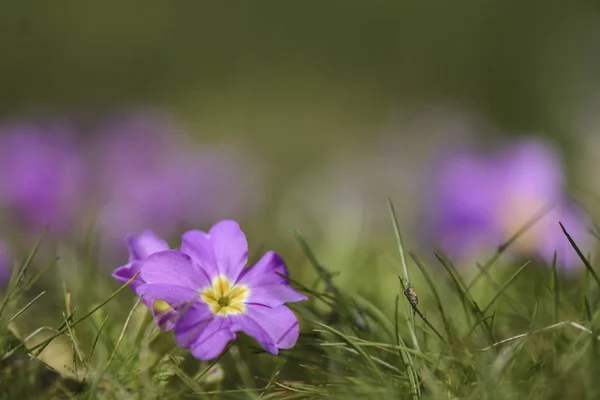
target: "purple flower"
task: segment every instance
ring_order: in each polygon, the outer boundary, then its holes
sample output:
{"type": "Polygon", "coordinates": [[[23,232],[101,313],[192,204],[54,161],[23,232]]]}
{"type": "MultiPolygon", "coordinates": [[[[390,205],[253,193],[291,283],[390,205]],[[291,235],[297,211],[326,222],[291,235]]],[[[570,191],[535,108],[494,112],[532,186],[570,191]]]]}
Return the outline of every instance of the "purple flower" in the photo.
{"type": "Polygon", "coordinates": [[[554,208],[511,245],[511,249],[521,253],[534,254],[550,262],[556,250],[561,265],[568,268],[578,264],[578,259],[559,226],[559,221],[569,225],[567,229],[582,248],[587,248],[589,241],[585,234],[585,217],[567,198],[564,192],[564,176],[559,156],[555,149],[542,140],[525,139],[503,147],[498,151],[487,154],[476,150],[463,150],[443,157],[437,165],[430,201],[430,224],[436,240],[442,249],[452,256],[462,260],[469,259],[479,251],[489,252],[501,245],[537,214],[549,206],[554,208]]]}
{"type": "MultiPolygon", "coordinates": [[[[132,278],[139,272],[142,261],[151,255],[158,252],[169,250],[168,244],[162,239],[157,236],[150,230],[147,230],[137,237],[129,235],[126,240],[129,250],[129,262],[113,271],[113,277],[123,285],[132,278]]],[[[170,330],[174,326],[171,320],[174,316],[174,311],[163,302],[159,301],[154,301],[148,298],[141,301],[151,310],[156,322],[158,326],[165,330],[170,330]]],[[[131,289],[135,290],[145,282],[139,273],[134,280],[128,285],[131,289]]]]}
{"type": "Polygon", "coordinates": [[[58,123],[48,124],[17,123],[0,128],[0,203],[9,210],[17,222],[34,229],[40,229],[49,223],[51,231],[64,230],[73,222],[82,194],[83,172],[84,166],[68,126],[58,123]]]}
{"type": "Polygon", "coordinates": [[[236,222],[227,220],[214,225],[208,233],[196,230],[186,232],[182,237],[181,251],[165,251],[153,254],[141,264],[141,276],[146,283],[138,287],[136,291],[142,298],[164,301],[181,314],[174,325],[175,338],[179,345],[190,349],[195,357],[204,360],[215,358],[222,352],[228,342],[236,338],[236,333],[241,331],[253,337],[270,353],[277,354],[279,349],[289,349],[296,343],[299,333],[298,319],[284,303],[306,300],[305,296],[294,290],[283,276],[288,274],[285,264],[275,252],[269,251],[253,266],[243,269],[247,261],[248,247],[246,238],[236,222]]]}

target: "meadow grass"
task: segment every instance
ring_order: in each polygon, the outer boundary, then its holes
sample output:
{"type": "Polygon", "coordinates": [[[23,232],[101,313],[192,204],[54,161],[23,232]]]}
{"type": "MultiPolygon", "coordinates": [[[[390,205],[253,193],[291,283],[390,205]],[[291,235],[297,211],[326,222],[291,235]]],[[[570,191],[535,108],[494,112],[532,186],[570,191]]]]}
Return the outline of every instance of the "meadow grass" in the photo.
{"type": "MultiPolygon", "coordinates": [[[[98,265],[98,251],[92,234],[64,262],[39,251],[44,235],[13,274],[0,305],[0,399],[178,399],[211,398],[235,399],[390,398],[505,399],[596,398],[600,393],[598,345],[598,298],[600,282],[592,263],[561,226],[581,260],[581,273],[562,273],[554,261],[548,266],[538,260],[516,259],[501,263],[503,254],[524,230],[520,231],[483,264],[469,270],[454,265],[451,259],[440,251],[422,257],[405,249],[393,206],[389,203],[392,225],[390,236],[395,235],[398,253],[390,254],[398,272],[393,282],[382,282],[377,297],[337,284],[336,279],[343,266],[324,266],[307,238],[297,231],[297,244],[314,270],[315,281],[306,284],[291,276],[290,283],[308,296],[309,301],[289,304],[301,320],[301,335],[296,347],[273,356],[263,351],[254,340],[241,334],[216,361],[199,361],[175,344],[171,333],[159,332],[148,311],[125,285],[118,287],[107,269],[98,265]],[[68,268],[69,262],[78,264],[78,273],[68,268]]],[[[378,281],[377,267],[364,272],[359,279],[378,281]]]]}

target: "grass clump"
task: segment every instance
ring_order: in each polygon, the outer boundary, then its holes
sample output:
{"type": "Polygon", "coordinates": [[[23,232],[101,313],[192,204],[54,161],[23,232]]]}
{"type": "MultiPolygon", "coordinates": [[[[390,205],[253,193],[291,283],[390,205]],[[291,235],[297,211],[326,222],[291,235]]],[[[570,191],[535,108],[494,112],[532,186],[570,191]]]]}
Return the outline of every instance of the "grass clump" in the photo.
{"type": "MultiPolygon", "coordinates": [[[[31,399],[73,398],[92,399],[175,399],[190,398],[240,399],[389,398],[484,398],[505,399],[596,398],[600,389],[598,374],[600,369],[598,319],[599,284],[593,264],[564,230],[574,249],[581,256],[583,274],[562,274],[554,261],[550,266],[536,260],[518,260],[500,265],[505,245],[471,276],[440,251],[428,258],[406,251],[391,202],[390,208],[399,256],[392,255],[398,273],[383,276],[367,271],[356,278],[359,289],[363,280],[381,280],[381,290],[374,294],[336,284],[337,271],[343,266],[324,266],[307,238],[297,231],[296,238],[304,260],[314,269],[314,282],[291,278],[291,285],[308,295],[309,301],[290,305],[301,321],[301,334],[297,345],[276,357],[264,352],[251,338],[241,335],[216,360],[201,362],[176,345],[170,333],[159,332],[147,310],[124,285],[117,288],[108,271],[97,264],[93,251],[81,251],[72,260],[84,275],[63,273],[74,265],[54,259],[38,262],[41,239],[15,272],[4,292],[0,308],[0,399],[31,399]]],[[[93,249],[93,244],[87,242],[83,249],[93,249]]]]}

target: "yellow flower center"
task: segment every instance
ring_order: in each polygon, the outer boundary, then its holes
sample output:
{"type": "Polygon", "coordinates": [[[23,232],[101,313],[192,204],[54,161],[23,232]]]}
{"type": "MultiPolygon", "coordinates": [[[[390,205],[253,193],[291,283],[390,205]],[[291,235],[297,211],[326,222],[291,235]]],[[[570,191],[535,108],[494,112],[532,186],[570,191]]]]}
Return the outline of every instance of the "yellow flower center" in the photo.
{"type": "Polygon", "coordinates": [[[242,285],[233,286],[227,278],[223,276],[219,276],[212,282],[212,286],[201,291],[200,292],[201,298],[209,307],[214,314],[222,316],[245,313],[245,308],[244,301],[248,298],[249,290],[248,288],[242,285]]]}
{"type": "Polygon", "coordinates": [[[157,300],[153,303],[153,307],[156,312],[161,313],[165,313],[168,311],[172,310],[172,309],[165,301],[159,300],[157,300]]]}

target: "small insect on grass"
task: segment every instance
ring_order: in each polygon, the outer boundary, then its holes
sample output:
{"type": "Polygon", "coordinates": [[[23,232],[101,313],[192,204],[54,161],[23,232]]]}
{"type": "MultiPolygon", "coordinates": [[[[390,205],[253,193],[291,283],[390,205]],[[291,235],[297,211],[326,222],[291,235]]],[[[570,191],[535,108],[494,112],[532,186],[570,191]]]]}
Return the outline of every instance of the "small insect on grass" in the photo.
{"type": "Polygon", "coordinates": [[[418,304],[418,297],[416,292],[412,286],[408,286],[404,291],[404,294],[409,301],[412,307],[414,312],[416,312],[416,308],[418,304]]]}

